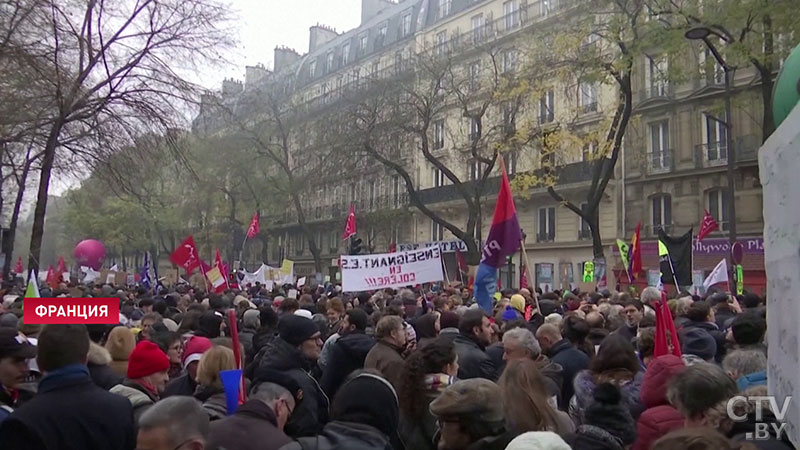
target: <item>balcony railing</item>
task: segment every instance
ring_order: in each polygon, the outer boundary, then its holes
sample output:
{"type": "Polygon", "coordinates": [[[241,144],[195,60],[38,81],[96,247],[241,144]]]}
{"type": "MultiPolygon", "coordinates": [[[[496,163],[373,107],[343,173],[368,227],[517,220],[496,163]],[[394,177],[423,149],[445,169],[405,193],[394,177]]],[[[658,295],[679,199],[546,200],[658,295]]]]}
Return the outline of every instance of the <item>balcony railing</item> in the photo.
{"type": "Polygon", "coordinates": [[[536,241],[539,243],[553,242],[555,239],[555,232],[553,231],[548,231],[550,232],[537,233],[536,237],[536,241]]]}
{"type": "Polygon", "coordinates": [[[674,96],[674,90],[671,84],[664,82],[656,82],[658,83],[653,83],[648,87],[640,91],[638,97],[640,102],[652,99],[672,99],[674,96]]]}
{"type": "Polygon", "coordinates": [[[703,167],[701,168],[722,166],[727,164],[728,151],[727,142],[713,142],[711,143],[703,144],[696,146],[695,153],[695,159],[697,167],[703,167]]]}
{"type": "Polygon", "coordinates": [[[659,174],[672,172],[674,169],[673,149],[665,149],[660,151],[648,153],[647,156],[647,174],[659,174]]]}

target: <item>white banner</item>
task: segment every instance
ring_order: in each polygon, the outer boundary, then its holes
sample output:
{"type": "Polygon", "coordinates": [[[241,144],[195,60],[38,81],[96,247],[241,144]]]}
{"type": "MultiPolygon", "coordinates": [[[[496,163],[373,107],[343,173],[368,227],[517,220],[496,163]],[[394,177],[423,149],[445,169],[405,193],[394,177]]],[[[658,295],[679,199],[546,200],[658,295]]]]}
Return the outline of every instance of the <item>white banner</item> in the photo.
{"type": "Polygon", "coordinates": [[[467,253],[467,247],[465,242],[460,240],[453,240],[449,241],[438,241],[423,243],[402,243],[397,245],[398,252],[416,250],[422,248],[439,247],[442,253],[452,253],[459,251],[463,253],[467,253]]]}
{"type": "Polygon", "coordinates": [[[444,280],[441,259],[441,249],[435,246],[417,250],[392,253],[364,255],[341,255],[342,273],[342,287],[344,292],[355,292],[381,289],[391,287],[401,287],[431,282],[435,282],[444,280]]]}

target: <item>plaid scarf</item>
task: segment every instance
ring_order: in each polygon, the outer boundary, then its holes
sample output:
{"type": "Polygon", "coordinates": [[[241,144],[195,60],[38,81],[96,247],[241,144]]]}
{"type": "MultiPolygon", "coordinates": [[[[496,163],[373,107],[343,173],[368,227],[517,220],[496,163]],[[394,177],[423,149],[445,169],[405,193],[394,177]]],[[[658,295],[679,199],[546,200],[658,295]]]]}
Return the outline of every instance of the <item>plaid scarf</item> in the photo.
{"type": "Polygon", "coordinates": [[[445,389],[456,381],[456,378],[442,373],[437,373],[435,374],[427,374],[424,380],[427,391],[433,393],[442,393],[445,389]]]}

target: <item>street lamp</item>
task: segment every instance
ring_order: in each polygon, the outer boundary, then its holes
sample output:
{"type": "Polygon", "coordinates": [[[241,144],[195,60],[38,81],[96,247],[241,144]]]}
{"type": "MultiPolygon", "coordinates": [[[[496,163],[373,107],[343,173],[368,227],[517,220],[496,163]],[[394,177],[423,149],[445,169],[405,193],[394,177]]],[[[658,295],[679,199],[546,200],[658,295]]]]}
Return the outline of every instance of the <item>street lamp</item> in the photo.
{"type": "MultiPolygon", "coordinates": [[[[734,180],[735,158],[736,157],[733,140],[733,135],[731,99],[731,74],[735,69],[726,62],[714,44],[709,40],[709,36],[715,36],[719,38],[723,41],[728,42],[727,38],[712,30],[706,27],[695,27],[685,32],[685,37],[689,40],[700,40],[705,44],[724,71],[724,81],[725,95],[724,99],[727,157],[728,210],[729,220],[729,243],[731,250],[737,238],[736,225],[735,202],[735,184],[734,180]]],[[[730,264],[731,269],[735,274],[734,264],[730,264]]]]}

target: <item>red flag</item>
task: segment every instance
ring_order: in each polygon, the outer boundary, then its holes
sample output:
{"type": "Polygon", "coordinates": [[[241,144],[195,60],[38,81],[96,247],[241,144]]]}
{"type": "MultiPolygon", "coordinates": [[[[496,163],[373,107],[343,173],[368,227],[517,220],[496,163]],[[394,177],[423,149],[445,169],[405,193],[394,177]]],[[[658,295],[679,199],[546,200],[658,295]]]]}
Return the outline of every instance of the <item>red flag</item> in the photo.
{"type": "Polygon", "coordinates": [[[346,223],[342,239],[345,240],[356,234],[356,225],[354,207],[352,203],[350,206],[350,211],[346,223]]]}
{"type": "Polygon", "coordinates": [[[47,284],[49,284],[52,289],[56,289],[58,286],[59,282],[59,278],[54,267],[50,265],[47,273],[46,280],[47,284]]]}
{"type": "Polygon", "coordinates": [[[662,291],[662,298],[660,302],[656,302],[655,306],[656,314],[656,323],[655,340],[654,357],[670,354],[667,339],[667,332],[669,332],[673,349],[671,354],[681,357],[681,350],[674,322],[672,318],[671,313],[668,306],[666,293],[662,291]]]}
{"type": "Polygon", "coordinates": [[[527,271],[525,266],[523,266],[519,269],[521,270],[520,279],[520,289],[526,288],[530,287],[529,286],[527,275],[527,271]]]}
{"type": "Polygon", "coordinates": [[[59,257],[57,268],[58,273],[60,274],[68,271],[67,270],[63,257],[59,257]]]}
{"type": "MultiPolygon", "coordinates": [[[[236,365],[236,369],[243,370],[243,356],[241,353],[241,347],[240,340],[237,328],[237,324],[236,311],[233,309],[229,309],[227,313],[228,324],[231,335],[233,351],[236,365]]],[[[244,375],[242,375],[240,379],[239,394],[239,405],[245,404],[246,399],[246,395],[244,379],[244,375]]]]}
{"type": "Polygon", "coordinates": [[[395,242],[392,242],[389,247],[389,250],[388,248],[389,253],[393,253],[397,251],[397,246],[395,242]]]}
{"type": "Polygon", "coordinates": [[[20,255],[15,266],[14,271],[17,274],[23,274],[24,270],[22,258],[20,255]]]}
{"type": "Polygon", "coordinates": [[[717,221],[713,218],[707,210],[705,210],[705,214],[701,225],[697,235],[697,240],[698,242],[707,237],[710,233],[719,229],[719,225],[717,221]]]}
{"type": "Polygon", "coordinates": [[[220,253],[218,249],[216,249],[214,266],[218,268],[225,279],[225,285],[222,285],[216,289],[217,292],[221,292],[228,288],[229,288],[228,276],[227,269],[222,261],[220,253]]]}
{"type": "Polygon", "coordinates": [[[642,265],[641,244],[640,237],[641,225],[641,221],[639,221],[636,227],[630,248],[631,254],[629,260],[630,265],[631,263],[631,272],[634,277],[642,271],[642,265]]]}
{"type": "Polygon", "coordinates": [[[170,256],[170,261],[179,266],[184,268],[189,274],[196,268],[200,266],[200,262],[199,253],[197,249],[192,235],[190,235],[178,246],[170,256]]]}
{"type": "Polygon", "coordinates": [[[256,236],[259,232],[260,231],[259,226],[259,219],[258,212],[255,212],[253,216],[247,232],[247,236],[248,238],[252,238],[256,236]]]}

